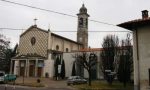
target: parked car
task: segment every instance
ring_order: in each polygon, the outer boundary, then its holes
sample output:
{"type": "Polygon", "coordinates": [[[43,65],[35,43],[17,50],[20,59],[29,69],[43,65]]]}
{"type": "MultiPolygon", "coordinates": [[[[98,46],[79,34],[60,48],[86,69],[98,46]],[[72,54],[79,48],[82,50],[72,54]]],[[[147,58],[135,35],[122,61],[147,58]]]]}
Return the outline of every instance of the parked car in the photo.
{"type": "Polygon", "coordinates": [[[4,81],[5,73],[4,71],[0,71],[0,82],[4,83],[5,79],[4,81]]]}
{"type": "Polygon", "coordinates": [[[70,76],[67,80],[67,85],[71,85],[72,83],[72,85],[81,84],[86,84],[87,82],[87,80],[79,76],[70,76]]]}
{"type": "Polygon", "coordinates": [[[4,79],[5,82],[10,81],[15,81],[17,77],[15,76],[17,75],[11,74],[5,74],[4,79]]]}

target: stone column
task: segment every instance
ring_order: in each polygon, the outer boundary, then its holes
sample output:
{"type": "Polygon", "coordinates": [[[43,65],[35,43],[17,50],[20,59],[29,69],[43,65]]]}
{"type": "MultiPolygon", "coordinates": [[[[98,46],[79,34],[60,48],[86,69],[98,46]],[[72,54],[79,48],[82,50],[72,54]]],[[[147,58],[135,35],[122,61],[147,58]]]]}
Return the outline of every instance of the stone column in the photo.
{"type": "Polygon", "coordinates": [[[11,58],[10,70],[10,74],[14,74],[13,73],[12,71],[14,70],[12,70],[13,68],[13,62],[11,58]]]}
{"type": "Polygon", "coordinates": [[[36,59],[35,62],[35,77],[37,77],[37,73],[38,65],[38,59],[36,59]]]}
{"type": "Polygon", "coordinates": [[[18,68],[17,73],[19,77],[20,75],[20,60],[18,60],[18,64],[17,68],[18,66],[17,70],[18,68]]]}
{"type": "Polygon", "coordinates": [[[29,61],[30,60],[26,59],[26,77],[29,77],[29,61]]]}

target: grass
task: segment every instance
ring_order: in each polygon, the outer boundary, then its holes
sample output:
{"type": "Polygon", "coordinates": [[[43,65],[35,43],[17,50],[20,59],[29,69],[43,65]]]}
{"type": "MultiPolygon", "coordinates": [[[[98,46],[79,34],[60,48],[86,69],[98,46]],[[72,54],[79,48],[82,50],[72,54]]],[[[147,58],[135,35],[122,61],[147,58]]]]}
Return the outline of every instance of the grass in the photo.
{"type": "Polygon", "coordinates": [[[79,89],[80,90],[133,90],[133,84],[127,84],[127,86],[125,87],[122,85],[124,84],[116,81],[114,81],[111,86],[110,84],[109,84],[105,81],[92,81],[92,86],[88,86],[87,84],[78,85],[72,86],[79,89]]]}

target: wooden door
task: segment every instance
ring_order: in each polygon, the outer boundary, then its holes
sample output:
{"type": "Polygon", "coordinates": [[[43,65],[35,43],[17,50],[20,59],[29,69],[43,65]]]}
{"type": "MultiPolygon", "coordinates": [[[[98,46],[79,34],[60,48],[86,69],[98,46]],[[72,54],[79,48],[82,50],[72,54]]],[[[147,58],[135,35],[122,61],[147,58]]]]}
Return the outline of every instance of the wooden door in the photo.
{"type": "Polygon", "coordinates": [[[25,72],[25,68],[24,67],[20,67],[20,76],[24,76],[25,72]]]}
{"type": "Polygon", "coordinates": [[[40,77],[42,76],[42,67],[38,67],[37,72],[37,76],[40,77]]]}
{"type": "Polygon", "coordinates": [[[29,68],[29,76],[32,77],[35,75],[35,66],[34,65],[30,65],[29,68]]]}

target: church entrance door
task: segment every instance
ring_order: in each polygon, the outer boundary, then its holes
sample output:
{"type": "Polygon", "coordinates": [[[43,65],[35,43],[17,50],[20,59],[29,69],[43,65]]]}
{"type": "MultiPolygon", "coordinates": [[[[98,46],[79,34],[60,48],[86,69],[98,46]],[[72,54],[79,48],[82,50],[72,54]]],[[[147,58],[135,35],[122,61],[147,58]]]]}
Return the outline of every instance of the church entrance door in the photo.
{"type": "Polygon", "coordinates": [[[42,67],[38,67],[37,74],[38,77],[41,77],[42,75],[42,67]]]}
{"type": "Polygon", "coordinates": [[[25,68],[24,67],[20,67],[20,76],[24,76],[25,72],[25,68]]]}
{"type": "Polygon", "coordinates": [[[30,60],[29,71],[29,75],[30,77],[34,77],[35,75],[35,61],[33,59],[31,62],[30,60]]]}
{"type": "Polygon", "coordinates": [[[29,76],[31,77],[35,76],[34,75],[35,66],[34,65],[30,65],[29,69],[30,67],[29,72],[29,76]]]}

